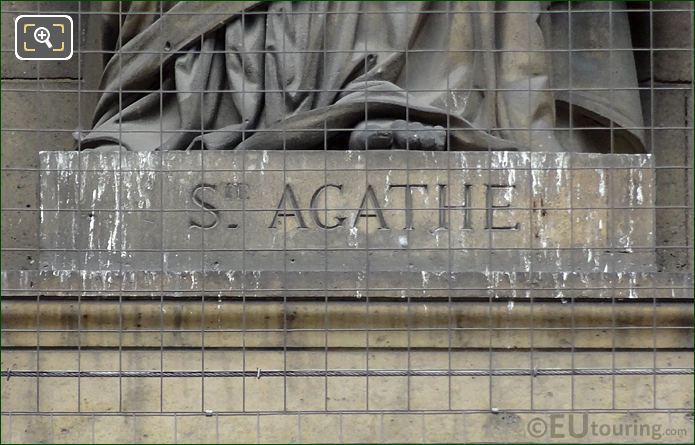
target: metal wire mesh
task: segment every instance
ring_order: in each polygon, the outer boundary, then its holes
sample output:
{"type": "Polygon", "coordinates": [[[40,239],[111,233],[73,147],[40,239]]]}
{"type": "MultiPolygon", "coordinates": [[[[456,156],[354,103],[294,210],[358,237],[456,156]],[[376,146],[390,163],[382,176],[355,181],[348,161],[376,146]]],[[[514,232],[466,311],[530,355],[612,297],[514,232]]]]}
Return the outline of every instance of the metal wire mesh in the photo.
{"type": "MultiPolygon", "coordinates": [[[[304,10],[282,1],[270,7],[249,2],[155,3],[134,10],[119,1],[114,10],[89,2],[2,4],[3,26],[22,14],[63,13],[74,17],[74,58],[65,62],[19,62],[3,30],[2,78],[2,433],[4,442],[108,441],[333,442],[589,440],[692,440],[693,206],[692,5],[688,2],[525,3],[511,11],[483,2],[468,2],[463,9],[405,2],[320,8],[321,1],[304,10]],[[199,88],[177,86],[174,80],[196,75],[187,57],[237,56],[225,66],[212,64],[208,80],[235,67],[248,75],[254,55],[264,57],[266,71],[291,72],[297,59],[329,77],[332,56],[358,60],[355,77],[369,74],[375,60],[394,53],[363,28],[346,47],[330,39],[333,32],[357,16],[399,14],[407,26],[436,17],[451,32],[457,14],[502,27],[505,20],[521,17],[529,27],[515,29],[529,40],[508,49],[475,41],[467,48],[407,44],[397,52],[404,74],[400,82],[406,136],[424,114],[412,97],[447,96],[437,104],[445,117],[418,131],[420,139],[440,128],[447,134],[441,153],[430,154],[409,137],[390,165],[373,148],[341,155],[355,126],[325,117],[320,127],[295,124],[293,106],[316,94],[340,98],[347,90],[289,78],[273,85],[198,83],[199,88]],[[559,116],[550,127],[520,126],[500,118],[487,126],[469,126],[455,115],[456,93],[518,98],[550,93],[559,116]],[[451,74],[468,68],[456,58],[477,54],[531,66],[533,57],[564,57],[568,68],[549,84],[450,85],[451,74]],[[559,165],[535,163],[524,148],[512,167],[495,144],[474,147],[479,166],[462,165],[453,134],[465,140],[478,132],[534,142],[552,134],[571,145],[589,142],[586,157],[567,155],[559,165]],[[608,97],[607,104],[620,104],[624,93],[636,93],[644,125],[613,119],[583,120],[576,116],[583,93],[608,97]],[[538,177],[567,188],[567,199],[539,205],[551,215],[568,215],[565,226],[553,226],[566,242],[550,248],[538,242],[538,177]],[[258,96],[281,120],[231,129],[205,117],[210,104],[235,98],[244,124],[258,96]],[[392,171],[405,181],[403,199],[375,214],[368,192],[382,174],[389,192],[392,171]],[[118,118],[101,130],[89,122],[100,98],[110,96],[117,118],[137,100],[148,98],[140,118],[118,118]],[[453,185],[468,171],[478,171],[487,188],[481,202],[454,204],[453,185]],[[313,183],[314,197],[274,193],[259,206],[241,196],[292,181],[313,183]],[[414,81],[416,61],[446,53],[444,84],[414,81]],[[546,36],[545,48],[530,44],[537,26],[557,16],[566,19],[566,47],[546,36]],[[166,245],[171,219],[192,219],[200,230],[195,242],[166,245]],[[607,61],[608,73],[596,73],[596,84],[575,86],[574,66],[591,57],[607,61]],[[235,245],[218,232],[202,230],[209,216],[240,215],[235,245]],[[95,236],[90,221],[115,218],[114,243],[81,245],[80,236],[95,236]],[[592,48],[572,46],[587,17],[611,39],[592,48]],[[181,48],[171,37],[201,16],[215,25],[181,48]],[[167,194],[175,179],[200,186],[189,195],[196,208],[178,207],[167,194]],[[154,177],[149,204],[140,208],[126,191],[147,174],[154,177]],[[514,242],[504,243],[493,229],[503,211],[518,217],[514,242]],[[367,191],[338,206],[327,191],[343,173],[345,186],[367,191]],[[136,59],[159,60],[149,82],[127,83],[136,59]],[[574,436],[553,419],[561,415],[564,423],[584,414],[600,428],[574,436]],[[634,56],[635,86],[620,85],[617,61],[626,53],[634,56]],[[624,161],[626,135],[639,134],[647,161],[624,161]],[[215,182],[226,175],[235,178],[224,191],[239,199],[210,207],[215,182]],[[157,227],[131,245],[120,217],[157,227]],[[512,169],[518,183],[493,186],[522,198],[500,204],[490,187],[512,169]],[[281,36],[276,47],[257,49],[251,37],[259,18],[265,22],[264,39],[281,36]],[[405,215],[396,247],[384,244],[377,230],[392,229],[398,211],[405,215]],[[181,116],[195,107],[200,122],[179,122],[171,128],[166,117],[177,99],[181,116]],[[463,209],[462,230],[481,223],[463,245],[453,235],[453,213],[463,209]],[[429,235],[437,244],[422,244],[412,226],[428,218],[440,224],[429,235]],[[280,143],[269,152],[238,148],[258,135],[280,143]],[[621,201],[616,191],[626,183],[648,196],[645,202],[621,201]],[[233,167],[228,152],[215,151],[214,138],[237,138],[233,167]],[[253,222],[266,217],[277,235],[269,245],[253,222]],[[127,43],[139,31],[156,39],[135,51],[127,43]],[[620,238],[626,224],[645,236],[625,245],[620,238]],[[433,203],[412,199],[426,177],[433,203]],[[592,186],[608,189],[606,203],[585,198],[592,186]],[[221,31],[232,19],[241,24],[240,42],[221,31]],[[108,62],[117,79],[117,89],[99,82],[108,62]],[[295,243],[298,226],[315,224],[314,236],[295,243]],[[618,20],[625,18],[630,45],[615,37],[618,20]],[[348,242],[336,243],[328,227],[331,217],[348,242]],[[600,222],[607,235],[600,243],[587,228],[600,222]],[[291,23],[311,22],[306,35],[293,32],[291,23]],[[167,151],[171,140],[192,141],[180,151],[167,151]],[[629,422],[645,428],[617,432],[614,426],[629,422]],[[94,151],[107,145],[125,146],[129,150],[94,151]],[[616,160],[592,165],[592,155],[616,160]],[[600,184],[585,176],[601,169],[600,184]],[[151,153],[132,154],[152,142],[151,153]],[[72,186],[76,193],[70,202],[63,193],[72,186]],[[94,199],[89,183],[103,187],[94,199]],[[158,110],[149,122],[145,110],[158,110]],[[150,26],[132,30],[136,21],[150,26]]],[[[359,107],[365,121],[384,117],[371,106],[382,92],[365,87],[359,107]]],[[[543,112],[529,100],[525,103],[527,117],[543,112]]]]}

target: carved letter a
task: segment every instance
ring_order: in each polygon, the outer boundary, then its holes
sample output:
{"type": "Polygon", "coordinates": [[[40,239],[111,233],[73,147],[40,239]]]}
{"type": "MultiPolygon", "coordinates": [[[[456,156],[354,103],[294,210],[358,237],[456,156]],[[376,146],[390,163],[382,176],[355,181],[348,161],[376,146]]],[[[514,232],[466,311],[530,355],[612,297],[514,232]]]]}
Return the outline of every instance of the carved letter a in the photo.
{"type": "Polygon", "coordinates": [[[270,226],[268,228],[276,228],[277,221],[278,217],[286,217],[291,216],[295,217],[299,228],[308,228],[305,223],[303,216],[300,209],[294,192],[290,184],[286,184],[281,198],[278,204],[270,226]]]}
{"type": "Polygon", "coordinates": [[[353,221],[352,228],[356,227],[360,217],[376,217],[378,220],[380,229],[389,229],[375,193],[371,185],[368,185],[359,207],[353,221]],[[373,209],[373,213],[369,211],[373,209]]]}

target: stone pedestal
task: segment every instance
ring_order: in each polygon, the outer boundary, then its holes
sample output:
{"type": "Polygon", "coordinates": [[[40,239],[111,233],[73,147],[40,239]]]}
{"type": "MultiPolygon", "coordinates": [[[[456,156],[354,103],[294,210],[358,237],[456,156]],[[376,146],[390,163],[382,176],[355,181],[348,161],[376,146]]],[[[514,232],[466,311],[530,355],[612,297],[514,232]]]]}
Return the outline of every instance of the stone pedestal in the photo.
{"type": "Polygon", "coordinates": [[[645,272],[654,270],[654,206],[652,161],[650,155],[613,155],[560,153],[373,151],[363,152],[237,151],[225,152],[112,153],[42,152],[41,157],[41,270],[205,272],[265,271],[282,272],[405,272],[426,273],[457,272],[645,272]]]}

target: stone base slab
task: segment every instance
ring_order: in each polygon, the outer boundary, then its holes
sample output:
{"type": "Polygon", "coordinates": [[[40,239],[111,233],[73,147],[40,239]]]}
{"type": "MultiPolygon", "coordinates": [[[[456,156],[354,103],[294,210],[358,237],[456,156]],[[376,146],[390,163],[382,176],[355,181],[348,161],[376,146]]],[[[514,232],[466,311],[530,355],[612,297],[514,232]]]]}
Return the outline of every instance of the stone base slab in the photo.
{"type": "Polygon", "coordinates": [[[606,272],[655,270],[653,161],[650,155],[501,152],[435,152],[395,151],[254,151],[137,153],[41,152],[41,212],[40,261],[42,270],[185,271],[267,270],[272,271],[442,271],[548,271],[606,272]]]}

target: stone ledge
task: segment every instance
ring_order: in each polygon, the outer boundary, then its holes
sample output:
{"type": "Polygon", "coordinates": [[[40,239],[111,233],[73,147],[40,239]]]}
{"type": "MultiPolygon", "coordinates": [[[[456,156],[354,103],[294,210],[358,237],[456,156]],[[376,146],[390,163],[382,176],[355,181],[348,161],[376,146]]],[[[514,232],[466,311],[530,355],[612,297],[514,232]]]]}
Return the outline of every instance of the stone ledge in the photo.
{"type": "Polygon", "coordinates": [[[152,300],[64,301],[43,297],[38,306],[35,298],[3,301],[3,345],[7,348],[71,348],[111,350],[144,348],[154,355],[161,350],[185,349],[192,353],[205,349],[231,352],[257,348],[294,349],[300,348],[337,349],[394,348],[456,350],[520,349],[545,350],[591,350],[636,349],[640,350],[693,349],[693,304],[643,301],[620,304],[586,302],[569,304],[504,300],[471,302],[391,301],[304,301],[214,300],[203,303],[199,300],[169,301],[152,300]]]}
{"type": "Polygon", "coordinates": [[[536,301],[547,300],[565,303],[570,300],[622,301],[651,301],[655,299],[690,302],[693,298],[692,275],[685,273],[646,272],[587,273],[465,272],[325,272],[288,272],[266,271],[192,272],[38,271],[4,270],[0,274],[4,297],[24,296],[89,297],[168,297],[181,298],[190,297],[199,300],[201,296],[219,298],[348,298],[398,298],[474,300],[505,299],[524,301],[532,298],[536,301]]]}

